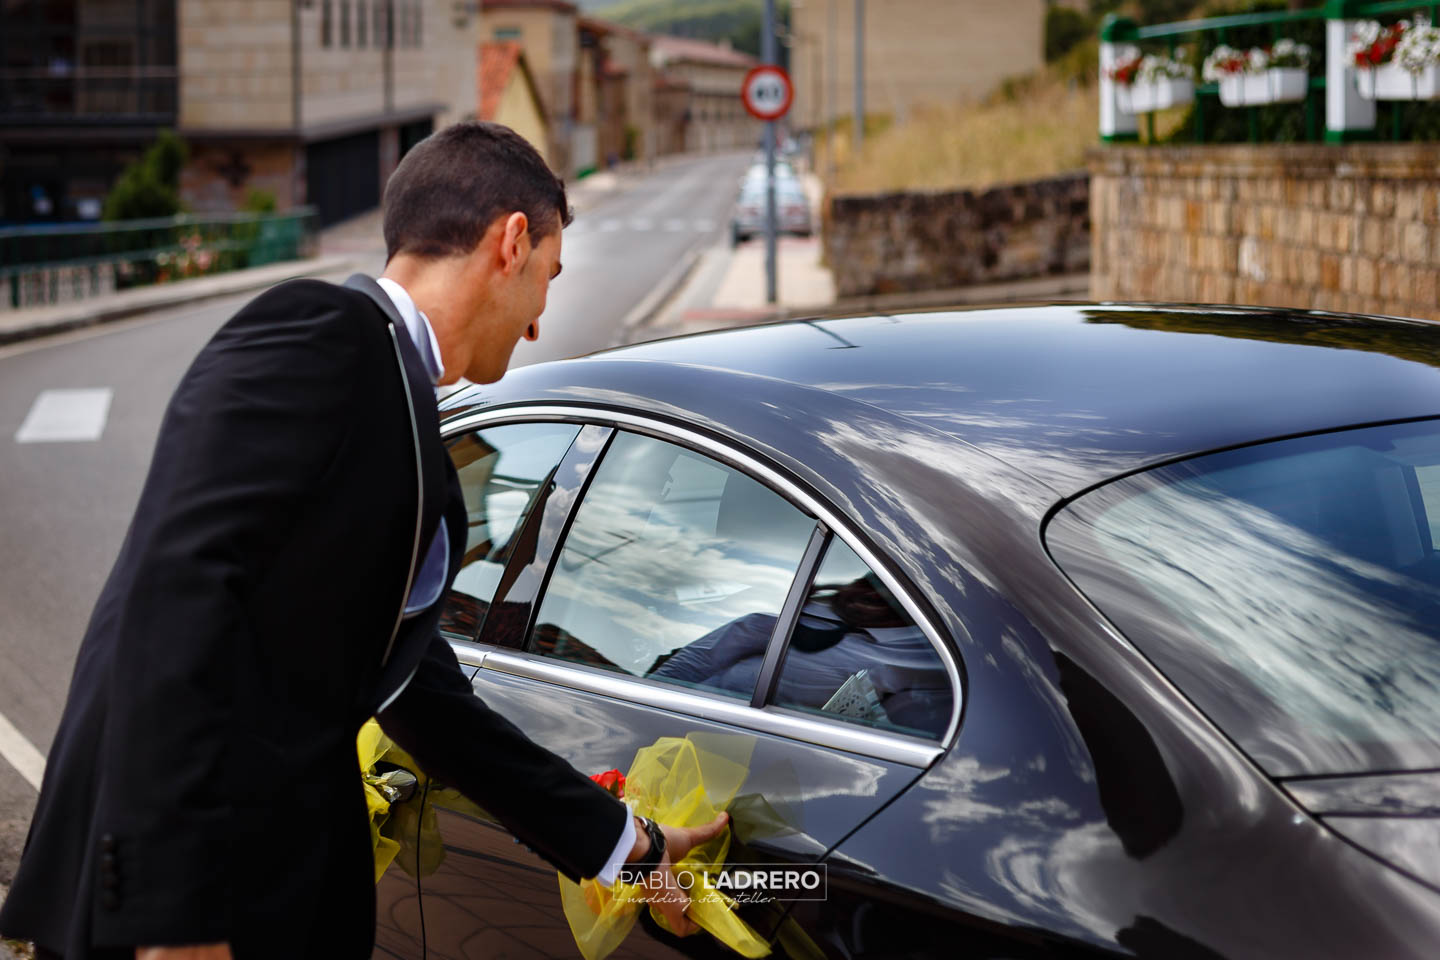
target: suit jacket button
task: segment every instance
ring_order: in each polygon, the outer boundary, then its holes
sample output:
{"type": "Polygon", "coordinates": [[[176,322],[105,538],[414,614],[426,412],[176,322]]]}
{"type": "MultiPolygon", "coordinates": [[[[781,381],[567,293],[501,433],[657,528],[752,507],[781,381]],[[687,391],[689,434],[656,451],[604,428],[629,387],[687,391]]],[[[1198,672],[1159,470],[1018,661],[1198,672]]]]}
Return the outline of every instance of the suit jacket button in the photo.
{"type": "Polygon", "coordinates": [[[119,886],[119,877],[113,873],[107,872],[102,875],[102,886],[109,891],[117,890],[119,886]]]}
{"type": "Polygon", "coordinates": [[[102,837],[101,844],[103,850],[108,853],[113,853],[116,848],[116,841],[113,834],[106,834],[102,837]]]}
{"type": "Polygon", "coordinates": [[[107,871],[112,871],[116,869],[117,861],[115,854],[111,853],[104,853],[101,858],[102,870],[107,871]]]}
{"type": "Polygon", "coordinates": [[[118,894],[113,891],[106,891],[102,896],[102,904],[106,909],[113,910],[118,908],[120,901],[118,894]]]}

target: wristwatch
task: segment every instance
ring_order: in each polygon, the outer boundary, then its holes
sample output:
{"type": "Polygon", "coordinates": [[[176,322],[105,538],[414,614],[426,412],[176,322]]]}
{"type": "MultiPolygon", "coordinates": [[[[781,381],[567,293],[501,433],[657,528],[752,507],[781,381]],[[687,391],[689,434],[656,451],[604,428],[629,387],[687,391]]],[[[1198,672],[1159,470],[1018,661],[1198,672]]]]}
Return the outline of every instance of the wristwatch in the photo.
{"type": "Polygon", "coordinates": [[[634,862],[633,866],[644,870],[647,875],[654,870],[659,867],[666,851],[666,841],[665,836],[659,824],[651,818],[636,815],[650,839],[649,849],[645,855],[634,862]]]}

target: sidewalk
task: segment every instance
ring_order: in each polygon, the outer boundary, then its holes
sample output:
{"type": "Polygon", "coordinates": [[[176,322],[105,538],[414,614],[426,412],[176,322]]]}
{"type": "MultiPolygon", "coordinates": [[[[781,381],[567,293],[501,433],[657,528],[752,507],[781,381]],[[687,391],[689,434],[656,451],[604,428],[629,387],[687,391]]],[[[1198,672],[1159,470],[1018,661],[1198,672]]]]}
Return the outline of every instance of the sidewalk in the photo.
{"type": "Polygon", "coordinates": [[[293,277],[338,274],[350,269],[350,257],[323,255],[313,259],[285,262],[164,284],[132,289],[57,305],[0,311],[0,344],[44,336],[164,308],[261,289],[293,277]]]}
{"type": "MultiPolygon", "coordinates": [[[[343,275],[357,270],[376,274],[384,268],[385,252],[379,207],[318,232],[318,257],[118,292],[57,305],[12,310],[0,308],[0,345],[58,333],[165,308],[259,290],[293,277],[343,275]]],[[[659,160],[651,167],[637,163],[626,164],[567,184],[567,195],[576,212],[583,212],[648,174],[684,156],[659,160]]]]}
{"type": "MultiPolygon", "coordinates": [[[[777,303],[766,302],[765,252],[763,239],[754,239],[734,249],[725,244],[702,251],[681,288],[652,314],[649,321],[626,332],[624,343],[629,343],[790,318],[826,314],[880,312],[910,308],[1089,299],[1089,273],[1053,276],[951,289],[837,299],[832,274],[822,262],[823,250],[819,236],[808,238],[780,237],[776,245],[777,303]]],[[[818,225],[822,189],[818,178],[807,174],[803,180],[818,225]]]]}

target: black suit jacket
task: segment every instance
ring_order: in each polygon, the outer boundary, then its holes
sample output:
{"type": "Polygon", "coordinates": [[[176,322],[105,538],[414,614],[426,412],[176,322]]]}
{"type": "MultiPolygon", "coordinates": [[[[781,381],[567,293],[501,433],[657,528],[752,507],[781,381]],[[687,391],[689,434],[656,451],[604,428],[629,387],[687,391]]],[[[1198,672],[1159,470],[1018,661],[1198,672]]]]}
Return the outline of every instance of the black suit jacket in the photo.
{"type": "Polygon", "coordinates": [[[84,636],[19,871],[0,915],[0,931],[78,958],[124,956],[135,945],[230,941],[238,956],[361,957],[370,955],[374,925],[373,870],[354,739],[360,725],[381,703],[383,728],[431,773],[458,787],[571,877],[598,872],[623,828],[625,807],[480,702],[435,627],[439,605],[399,622],[411,578],[444,513],[450,535],[450,579],[465,548],[466,517],[457,479],[440,441],[432,388],[387,296],[365,277],[345,287],[305,279],[280,285],[247,304],[202,350],[170,400],[135,516],[84,636]]]}

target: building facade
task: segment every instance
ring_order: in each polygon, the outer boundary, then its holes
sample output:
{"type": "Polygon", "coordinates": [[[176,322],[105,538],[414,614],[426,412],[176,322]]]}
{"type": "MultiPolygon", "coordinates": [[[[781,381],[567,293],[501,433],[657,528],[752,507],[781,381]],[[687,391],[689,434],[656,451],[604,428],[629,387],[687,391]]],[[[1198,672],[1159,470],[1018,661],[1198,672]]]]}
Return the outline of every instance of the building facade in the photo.
{"type": "Polygon", "coordinates": [[[561,0],[482,0],[483,38],[488,42],[515,42],[520,44],[537,85],[549,123],[549,142],[545,153],[553,169],[567,177],[575,173],[574,147],[577,104],[577,76],[580,54],[576,6],[561,0]]]}
{"type": "Polygon", "coordinates": [[[378,205],[382,185],[405,150],[435,128],[476,114],[475,55],[479,18],[451,0],[74,0],[68,3],[22,0],[0,6],[0,148],[4,222],[94,219],[105,194],[124,165],[139,156],[162,128],[176,129],[191,151],[181,182],[182,199],[195,212],[233,210],[256,188],[273,194],[281,210],[310,203],[324,225],[378,205]]]}
{"type": "MultiPolygon", "coordinates": [[[[1033,72],[1043,66],[1045,0],[890,0],[863,4],[863,63],[865,114],[886,115],[899,122],[919,106],[985,97],[1004,79],[1033,72]]],[[[790,121],[797,128],[814,129],[854,113],[855,43],[855,4],[850,0],[795,0],[791,9],[791,73],[796,93],[790,121]]]]}
{"type": "MultiPolygon", "coordinates": [[[[505,125],[518,133],[545,156],[548,147],[549,137],[548,118],[522,48],[517,42],[483,43],[480,48],[479,85],[479,119],[505,125]]],[[[547,162],[553,166],[553,160],[547,156],[547,162]]]]}
{"type": "Polygon", "coordinates": [[[664,77],[658,89],[666,101],[662,114],[670,128],[664,138],[667,142],[678,142],[683,152],[702,152],[758,146],[764,127],[747,113],[740,98],[743,78],[758,63],[756,59],[728,47],[691,39],[655,35],[651,45],[651,64],[664,77]],[[677,100],[684,105],[677,111],[677,100]]]}

